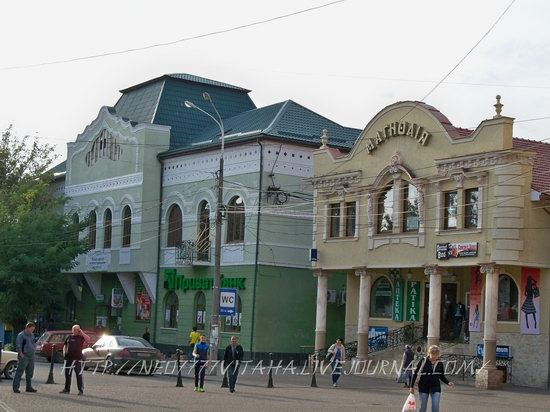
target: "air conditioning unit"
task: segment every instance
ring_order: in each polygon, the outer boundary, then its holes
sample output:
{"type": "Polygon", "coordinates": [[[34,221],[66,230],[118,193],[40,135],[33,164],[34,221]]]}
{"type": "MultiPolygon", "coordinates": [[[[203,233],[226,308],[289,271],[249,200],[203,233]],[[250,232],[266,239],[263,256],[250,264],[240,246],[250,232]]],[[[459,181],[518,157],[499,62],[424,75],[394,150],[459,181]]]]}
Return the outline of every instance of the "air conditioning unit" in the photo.
{"type": "Polygon", "coordinates": [[[337,291],[332,289],[327,291],[327,302],[332,304],[336,303],[337,295],[337,291]]]}

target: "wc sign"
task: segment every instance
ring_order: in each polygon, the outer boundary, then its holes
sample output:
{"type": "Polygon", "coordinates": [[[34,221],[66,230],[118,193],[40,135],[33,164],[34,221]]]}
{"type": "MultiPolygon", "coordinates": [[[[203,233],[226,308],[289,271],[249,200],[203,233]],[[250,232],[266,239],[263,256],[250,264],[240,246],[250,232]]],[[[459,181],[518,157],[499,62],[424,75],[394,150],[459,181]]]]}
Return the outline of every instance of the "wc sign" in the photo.
{"type": "Polygon", "coordinates": [[[219,316],[233,316],[236,314],[237,304],[237,289],[220,288],[220,307],[219,316]]]}

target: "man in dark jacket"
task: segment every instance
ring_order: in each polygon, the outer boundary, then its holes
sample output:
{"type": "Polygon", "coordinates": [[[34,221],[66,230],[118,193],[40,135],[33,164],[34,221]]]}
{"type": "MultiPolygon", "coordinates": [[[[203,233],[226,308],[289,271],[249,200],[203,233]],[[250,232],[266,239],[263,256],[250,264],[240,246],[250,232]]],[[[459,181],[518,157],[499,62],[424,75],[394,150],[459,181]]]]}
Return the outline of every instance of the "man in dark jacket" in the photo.
{"type": "Polygon", "coordinates": [[[226,368],[227,377],[229,385],[230,392],[235,392],[235,385],[237,380],[239,365],[243,358],[244,351],[242,347],[238,342],[236,336],[231,336],[231,344],[226,347],[224,357],[224,368],[226,368]]]}
{"type": "Polygon", "coordinates": [[[26,381],[26,392],[37,392],[32,386],[32,379],[34,371],[34,361],[35,345],[33,332],[35,328],[35,324],[31,322],[26,324],[25,329],[17,335],[16,342],[16,350],[18,354],[18,361],[16,373],[12,385],[14,393],[20,393],[19,386],[20,388],[20,383],[23,373],[25,373],[26,381]]]}
{"type": "Polygon", "coordinates": [[[63,350],[65,361],[64,370],[65,368],[65,388],[59,393],[69,393],[70,389],[73,371],[75,372],[76,376],[78,391],[78,395],[83,395],[83,391],[82,364],[83,357],[82,352],[83,347],[90,341],[90,337],[82,331],[79,325],[74,325],[72,328],[72,334],[67,337],[64,344],[63,350]]]}

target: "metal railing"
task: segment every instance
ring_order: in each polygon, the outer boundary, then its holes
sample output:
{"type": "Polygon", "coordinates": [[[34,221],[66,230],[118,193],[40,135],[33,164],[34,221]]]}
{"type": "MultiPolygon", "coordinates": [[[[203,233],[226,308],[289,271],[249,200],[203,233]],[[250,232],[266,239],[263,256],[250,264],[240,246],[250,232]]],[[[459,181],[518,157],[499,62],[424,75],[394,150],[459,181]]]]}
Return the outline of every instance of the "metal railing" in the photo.
{"type": "MultiPolygon", "coordinates": [[[[443,354],[440,358],[445,364],[445,373],[454,376],[461,376],[462,380],[471,379],[475,379],[475,376],[478,370],[482,368],[483,364],[483,358],[479,356],[456,354],[443,354]]],[[[508,358],[496,358],[496,368],[504,371],[504,382],[512,382],[512,373],[513,357],[508,358]]]]}
{"type": "Polygon", "coordinates": [[[210,242],[206,240],[192,241],[194,240],[185,240],[176,243],[176,262],[179,264],[190,266],[196,261],[199,262],[210,262],[210,242]]]}

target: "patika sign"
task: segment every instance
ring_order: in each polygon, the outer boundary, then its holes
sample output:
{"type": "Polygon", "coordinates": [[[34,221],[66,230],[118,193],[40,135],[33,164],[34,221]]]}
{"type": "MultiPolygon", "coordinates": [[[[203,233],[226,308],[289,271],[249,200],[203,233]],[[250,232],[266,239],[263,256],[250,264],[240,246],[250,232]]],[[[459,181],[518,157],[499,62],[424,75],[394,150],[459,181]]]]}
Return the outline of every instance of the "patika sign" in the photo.
{"type": "Polygon", "coordinates": [[[420,317],[420,282],[416,281],[407,281],[407,294],[406,317],[406,321],[410,321],[414,322],[419,321],[420,317]]]}
{"type": "MultiPolygon", "coordinates": [[[[183,275],[178,275],[176,269],[164,269],[164,288],[170,290],[183,290],[184,292],[188,290],[208,290],[213,288],[213,278],[187,278],[183,275]]],[[[245,288],[245,282],[246,278],[225,278],[222,274],[221,279],[221,288],[230,288],[244,290],[245,288]]]]}
{"type": "Polygon", "coordinates": [[[393,320],[399,322],[403,321],[403,280],[399,278],[395,282],[394,290],[393,309],[393,320]]]}
{"type": "Polygon", "coordinates": [[[431,134],[422,127],[414,123],[402,122],[395,121],[387,125],[381,130],[377,131],[376,136],[371,138],[366,138],[366,149],[368,154],[375,150],[378,146],[387,140],[392,137],[403,136],[410,137],[417,141],[420,145],[425,145],[431,134]]]}

